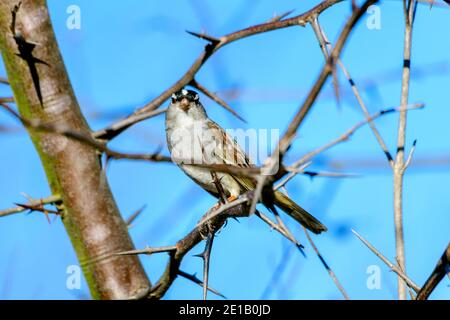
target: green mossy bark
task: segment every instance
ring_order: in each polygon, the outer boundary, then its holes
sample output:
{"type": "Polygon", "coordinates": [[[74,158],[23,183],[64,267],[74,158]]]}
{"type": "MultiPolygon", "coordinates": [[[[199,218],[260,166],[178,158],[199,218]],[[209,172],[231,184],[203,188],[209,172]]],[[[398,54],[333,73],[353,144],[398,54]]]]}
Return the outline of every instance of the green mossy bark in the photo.
{"type": "MultiPolygon", "coordinates": [[[[28,127],[29,135],[40,157],[52,193],[62,197],[64,207],[62,220],[81,265],[93,299],[117,299],[138,297],[149,290],[150,284],[140,263],[136,257],[111,260],[110,264],[84,264],[104,252],[130,250],[134,249],[125,224],[121,218],[105,177],[103,173],[95,150],[78,142],[47,133],[40,132],[28,127]],[[58,153],[52,152],[49,148],[57,146],[63,140],[65,149],[58,153]],[[95,231],[100,226],[106,236],[99,240],[95,231]]],[[[42,0],[24,0],[18,13],[17,24],[26,41],[39,43],[32,54],[49,64],[38,64],[37,69],[41,81],[43,105],[39,101],[28,65],[23,59],[17,56],[18,49],[10,29],[11,19],[11,10],[19,1],[3,0],[0,4],[0,49],[17,106],[22,117],[60,124],[89,134],[90,130],[78,106],[59,51],[48,14],[46,2],[42,0]],[[22,24],[24,15],[28,15],[29,25],[22,24]]]]}

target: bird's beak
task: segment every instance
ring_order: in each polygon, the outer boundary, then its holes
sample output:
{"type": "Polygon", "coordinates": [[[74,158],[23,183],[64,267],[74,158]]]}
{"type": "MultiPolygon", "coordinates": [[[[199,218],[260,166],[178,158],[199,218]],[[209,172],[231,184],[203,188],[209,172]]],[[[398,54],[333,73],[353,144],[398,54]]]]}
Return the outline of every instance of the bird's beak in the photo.
{"type": "Polygon", "coordinates": [[[188,111],[189,107],[190,107],[190,103],[188,99],[187,98],[183,98],[180,102],[180,106],[184,112],[188,111]]]}

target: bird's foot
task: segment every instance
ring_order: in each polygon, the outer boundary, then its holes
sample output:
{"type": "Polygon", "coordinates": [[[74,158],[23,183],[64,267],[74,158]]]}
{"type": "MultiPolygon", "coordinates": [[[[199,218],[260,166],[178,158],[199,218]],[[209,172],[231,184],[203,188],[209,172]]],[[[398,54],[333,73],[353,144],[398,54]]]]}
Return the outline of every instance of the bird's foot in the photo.
{"type": "MultiPolygon", "coordinates": [[[[226,203],[232,202],[233,201],[237,199],[238,197],[234,195],[233,195],[226,198],[226,203]]],[[[214,211],[218,210],[222,204],[220,200],[219,202],[214,205],[213,210],[214,211]]]]}

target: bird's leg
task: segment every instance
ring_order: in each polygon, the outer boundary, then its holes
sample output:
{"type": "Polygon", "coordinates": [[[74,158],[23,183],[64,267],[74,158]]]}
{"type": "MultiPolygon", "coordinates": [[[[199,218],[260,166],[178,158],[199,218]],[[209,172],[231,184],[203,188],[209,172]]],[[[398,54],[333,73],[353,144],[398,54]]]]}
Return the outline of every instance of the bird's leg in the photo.
{"type": "MultiPolygon", "coordinates": [[[[226,203],[229,202],[231,197],[227,198],[225,192],[221,183],[221,178],[220,180],[216,172],[211,171],[211,176],[216,187],[217,191],[219,195],[219,201],[213,208],[214,211],[218,209],[221,205],[226,203]]],[[[231,201],[236,199],[236,197],[234,197],[231,201]]]]}
{"type": "Polygon", "coordinates": [[[219,201],[214,205],[212,210],[215,211],[219,209],[222,203],[220,202],[222,201],[219,201]]]}
{"type": "Polygon", "coordinates": [[[219,208],[222,204],[231,202],[237,199],[238,197],[234,195],[232,195],[224,199],[225,200],[223,203],[221,198],[214,206],[213,209],[214,211],[218,209],[219,209],[219,208]]]}

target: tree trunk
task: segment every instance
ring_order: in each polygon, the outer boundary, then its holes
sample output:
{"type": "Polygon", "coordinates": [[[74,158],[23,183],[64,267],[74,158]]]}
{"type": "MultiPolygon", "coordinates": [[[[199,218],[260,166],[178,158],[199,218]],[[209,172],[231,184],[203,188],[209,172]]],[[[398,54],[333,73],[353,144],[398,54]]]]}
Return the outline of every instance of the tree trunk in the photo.
{"type": "MultiPolygon", "coordinates": [[[[0,0],[0,47],[10,83],[20,114],[25,118],[38,120],[73,130],[90,133],[90,130],[81,112],[66,72],[56,41],[48,13],[46,2],[42,0],[24,0],[17,12],[15,31],[11,27],[14,7],[19,4],[19,0],[0,0]]],[[[52,193],[61,197],[63,202],[61,210],[63,222],[81,264],[101,255],[109,252],[132,250],[133,245],[128,233],[126,225],[121,217],[102,168],[97,151],[86,145],[57,134],[40,132],[30,129],[28,131],[43,164],[52,193]]],[[[150,284],[140,263],[136,256],[120,256],[82,267],[93,298],[98,299],[122,299],[143,297],[148,291],[150,284]]]]}

